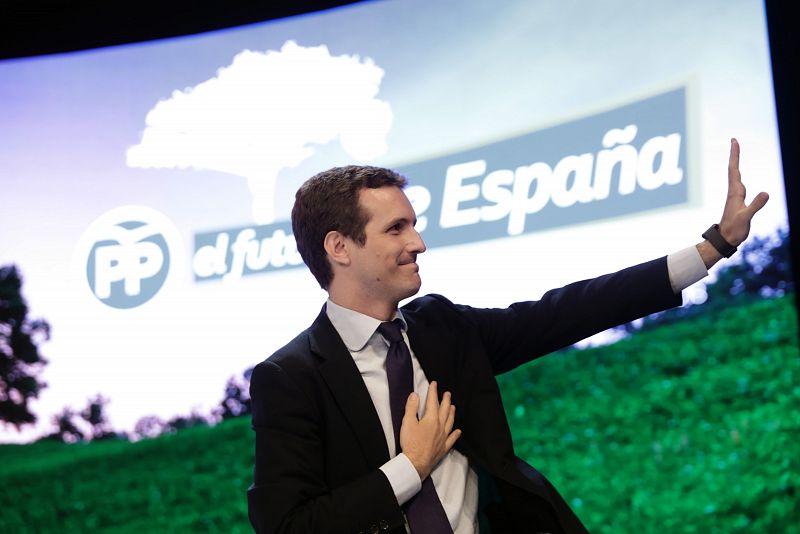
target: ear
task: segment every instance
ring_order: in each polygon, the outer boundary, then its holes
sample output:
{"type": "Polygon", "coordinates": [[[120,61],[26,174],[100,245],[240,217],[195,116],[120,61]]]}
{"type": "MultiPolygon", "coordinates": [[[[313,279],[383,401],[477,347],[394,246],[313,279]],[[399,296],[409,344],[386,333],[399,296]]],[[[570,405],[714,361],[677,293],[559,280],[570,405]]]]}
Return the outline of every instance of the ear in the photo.
{"type": "Polygon", "coordinates": [[[331,231],[326,234],[323,242],[324,248],[332,264],[344,266],[350,264],[349,252],[347,246],[346,239],[339,231],[331,231]]]}

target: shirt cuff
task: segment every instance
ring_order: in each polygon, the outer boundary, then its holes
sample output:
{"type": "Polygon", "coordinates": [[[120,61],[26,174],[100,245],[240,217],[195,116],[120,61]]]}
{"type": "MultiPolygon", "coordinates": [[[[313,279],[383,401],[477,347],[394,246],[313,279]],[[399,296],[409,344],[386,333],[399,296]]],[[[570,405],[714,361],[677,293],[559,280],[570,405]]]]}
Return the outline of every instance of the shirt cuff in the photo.
{"type": "Polygon", "coordinates": [[[401,506],[406,503],[409,499],[419,492],[421,488],[421,481],[416,469],[404,453],[400,453],[380,467],[383,472],[389,481],[399,505],[401,506]]]}
{"type": "Polygon", "coordinates": [[[674,253],[667,256],[667,263],[670,282],[673,291],[676,295],[691,285],[708,275],[707,269],[696,246],[691,246],[674,253]]]}

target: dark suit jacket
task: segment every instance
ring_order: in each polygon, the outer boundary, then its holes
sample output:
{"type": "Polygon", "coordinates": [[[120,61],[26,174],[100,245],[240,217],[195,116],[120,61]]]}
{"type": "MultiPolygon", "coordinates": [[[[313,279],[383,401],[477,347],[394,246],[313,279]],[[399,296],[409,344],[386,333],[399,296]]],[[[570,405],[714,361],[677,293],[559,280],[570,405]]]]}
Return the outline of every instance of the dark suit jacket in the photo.
{"type": "MultiPolygon", "coordinates": [[[[454,304],[438,294],[418,298],[402,308],[410,343],[428,379],[439,381],[439,391],[450,391],[457,410],[455,426],[464,431],[456,446],[479,474],[481,531],[522,533],[545,531],[579,533],[587,532],[555,489],[542,475],[516,457],[495,376],[610,327],[680,304],[680,296],[671,292],[665,257],[591,280],[579,282],[546,293],[540,301],[516,303],[505,309],[480,309],[454,304]]],[[[375,532],[405,533],[403,516],[390,485],[379,467],[390,459],[378,416],[356,365],[323,310],[312,326],[255,368],[250,381],[256,446],[254,482],[248,491],[249,516],[257,533],[375,532]]]]}

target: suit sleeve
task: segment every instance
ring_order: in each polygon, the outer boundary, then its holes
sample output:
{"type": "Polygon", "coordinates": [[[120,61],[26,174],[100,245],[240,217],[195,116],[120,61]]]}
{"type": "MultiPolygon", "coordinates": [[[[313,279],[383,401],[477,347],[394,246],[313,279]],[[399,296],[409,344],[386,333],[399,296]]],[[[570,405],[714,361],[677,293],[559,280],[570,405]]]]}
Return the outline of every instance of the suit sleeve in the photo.
{"type": "Polygon", "coordinates": [[[465,306],[458,306],[473,325],[492,358],[492,367],[495,374],[503,373],[531,360],[567,346],[607,329],[659,311],[681,305],[681,293],[675,294],[670,285],[666,257],[595,278],[578,282],[546,292],[539,301],[516,303],[505,309],[478,309],[465,306]]]}
{"type": "Polygon", "coordinates": [[[325,481],[324,466],[325,453],[320,419],[307,395],[298,387],[281,367],[267,360],[255,367],[251,379],[251,394],[256,445],[254,481],[248,491],[249,517],[256,532],[268,534],[278,533],[377,532],[404,532],[403,517],[390,485],[384,474],[378,468],[341,486],[330,489],[325,481]]]}

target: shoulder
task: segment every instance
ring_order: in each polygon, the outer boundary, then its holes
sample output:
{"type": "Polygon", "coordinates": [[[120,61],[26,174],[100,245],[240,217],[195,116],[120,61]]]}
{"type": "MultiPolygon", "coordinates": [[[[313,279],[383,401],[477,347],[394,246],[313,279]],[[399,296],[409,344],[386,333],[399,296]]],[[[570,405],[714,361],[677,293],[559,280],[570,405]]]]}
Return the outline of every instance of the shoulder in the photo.
{"type": "Polygon", "coordinates": [[[438,294],[429,294],[415,299],[409,302],[400,308],[403,314],[410,314],[426,316],[435,316],[441,313],[458,313],[461,306],[455,304],[445,297],[438,294]]]}
{"type": "Polygon", "coordinates": [[[426,311],[430,309],[449,308],[453,308],[456,306],[450,300],[443,296],[438,294],[428,294],[410,301],[400,308],[404,313],[407,311],[417,312],[422,311],[426,311]]]}
{"type": "Polygon", "coordinates": [[[308,328],[299,334],[285,345],[254,367],[250,377],[250,396],[252,400],[253,421],[264,421],[264,417],[270,414],[275,415],[292,406],[296,409],[300,406],[305,406],[304,410],[312,410],[322,388],[322,379],[319,372],[320,361],[311,349],[312,329],[308,328]]]}
{"type": "Polygon", "coordinates": [[[472,307],[454,303],[442,295],[436,294],[429,294],[413,300],[400,308],[405,318],[423,322],[429,326],[462,327],[474,320],[472,307]]]}
{"type": "Polygon", "coordinates": [[[290,375],[295,375],[310,371],[314,366],[314,358],[311,349],[312,326],[300,333],[294,338],[258,364],[254,367],[253,376],[263,375],[288,373],[290,375]]]}

